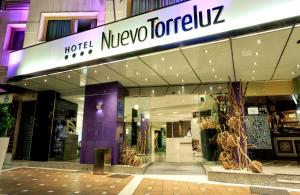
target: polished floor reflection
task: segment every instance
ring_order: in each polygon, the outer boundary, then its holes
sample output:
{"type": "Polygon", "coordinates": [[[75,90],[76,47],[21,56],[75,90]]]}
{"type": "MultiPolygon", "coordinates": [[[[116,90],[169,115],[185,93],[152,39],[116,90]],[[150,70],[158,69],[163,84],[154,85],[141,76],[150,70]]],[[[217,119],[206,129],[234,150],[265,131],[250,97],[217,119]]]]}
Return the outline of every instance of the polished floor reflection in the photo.
{"type": "Polygon", "coordinates": [[[2,172],[0,178],[0,194],[11,194],[15,195],[20,194],[28,194],[32,195],[51,194],[67,195],[76,194],[118,194],[129,182],[132,178],[132,176],[126,175],[113,174],[101,175],[94,175],[89,172],[68,171],[60,170],[37,169],[29,168],[22,168],[18,169],[2,172]]]}

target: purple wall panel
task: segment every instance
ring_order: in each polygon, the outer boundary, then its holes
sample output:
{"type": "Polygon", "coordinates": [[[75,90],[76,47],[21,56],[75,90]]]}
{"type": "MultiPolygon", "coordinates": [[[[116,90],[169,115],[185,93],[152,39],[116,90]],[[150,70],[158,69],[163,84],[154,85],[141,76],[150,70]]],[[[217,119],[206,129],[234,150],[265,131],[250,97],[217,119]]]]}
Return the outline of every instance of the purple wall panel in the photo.
{"type": "Polygon", "coordinates": [[[101,84],[86,86],[85,101],[84,113],[83,122],[83,130],[81,150],[81,163],[86,164],[94,164],[94,148],[112,148],[112,164],[117,164],[119,159],[119,153],[123,138],[123,118],[119,118],[117,115],[117,106],[118,98],[124,100],[124,96],[126,95],[126,91],[118,82],[112,82],[114,83],[101,84]],[[99,103],[103,103],[102,110],[97,110],[95,106],[99,103]]]}

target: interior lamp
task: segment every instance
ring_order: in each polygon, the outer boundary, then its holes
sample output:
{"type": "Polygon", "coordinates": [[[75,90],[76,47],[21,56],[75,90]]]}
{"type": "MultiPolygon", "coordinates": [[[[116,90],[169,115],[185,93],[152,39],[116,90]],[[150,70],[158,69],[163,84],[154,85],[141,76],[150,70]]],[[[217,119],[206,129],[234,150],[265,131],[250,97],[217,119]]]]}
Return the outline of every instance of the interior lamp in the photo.
{"type": "Polygon", "coordinates": [[[98,110],[102,110],[103,105],[102,101],[100,104],[99,102],[96,106],[97,111],[98,110]]]}

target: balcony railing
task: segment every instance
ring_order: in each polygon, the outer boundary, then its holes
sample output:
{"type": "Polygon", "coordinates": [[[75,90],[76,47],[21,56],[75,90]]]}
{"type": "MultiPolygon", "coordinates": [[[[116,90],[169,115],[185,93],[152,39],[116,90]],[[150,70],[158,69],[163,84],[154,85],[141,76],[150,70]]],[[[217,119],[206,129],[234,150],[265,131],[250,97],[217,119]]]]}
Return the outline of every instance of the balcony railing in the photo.
{"type": "Polygon", "coordinates": [[[24,10],[29,9],[30,0],[0,0],[0,9],[3,10],[24,10]]]}

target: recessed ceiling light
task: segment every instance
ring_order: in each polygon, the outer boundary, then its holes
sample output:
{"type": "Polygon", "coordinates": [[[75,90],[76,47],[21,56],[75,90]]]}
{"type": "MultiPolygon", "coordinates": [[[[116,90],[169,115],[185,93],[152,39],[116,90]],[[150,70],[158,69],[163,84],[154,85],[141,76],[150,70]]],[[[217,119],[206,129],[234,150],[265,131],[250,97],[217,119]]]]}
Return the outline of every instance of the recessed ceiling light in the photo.
{"type": "Polygon", "coordinates": [[[152,94],[156,93],[155,92],[155,90],[152,90],[152,94]]]}
{"type": "Polygon", "coordinates": [[[207,91],[204,91],[204,94],[207,94],[207,91]]]}
{"type": "Polygon", "coordinates": [[[222,78],[219,78],[220,81],[222,81],[222,78]]]}
{"type": "Polygon", "coordinates": [[[252,80],[256,79],[254,78],[256,77],[251,77],[252,80]]]}
{"type": "Polygon", "coordinates": [[[212,68],[212,72],[216,71],[215,70],[215,68],[212,68]]]}
{"type": "Polygon", "coordinates": [[[208,52],[208,50],[205,50],[206,55],[208,52]]]}
{"type": "Polygon", "coordinates": [[[109,78],[111,77],[107,77],[107,80],[111,79],[109,78]]]}
{"type": "Polygon", "coordinates": [[[212,62],[212,60],[209,60],[210,65],[212,62]]]}
{"type": "Polygon", "coordinates": [[[184,86],[182,86],[182,89],[184,89],[184,86]]]}
{"type": "Polygon", "coordinates": [[[300,66],[299,64],[295,65],[297,66],[298,69],[300,66]]]}
{"type": "Polygon", "coordinates": [[[257,52],[254,54],[257,56],[260,54],[257,52]]]}
{"type": "Polygon", "coordinates": [[[97,70],[95,70],[94,73],[97,73],[97,70]]]}
{"type": "Polygon", "coordinates": [[[290,73],[293,75],[296,73],[292,72],[290,73]]]}
{"type": "Polygon", "coordinates": [[[217,75],[214,75],[214,78],[217,78],[217,75]]]}
{"type": "Polygon", "coordinates": [[[29,84],[25,83],[24,82],[24,86],[27,86],[29,84]]]}
{"type": "Polygon", "coordinates": [[[145,81],[148,81],[147,77],[146,79],[145,77],[145,81]]]}
{"type": "Polygon", "coordinates": [[[125,67],[128,68],[128,64],[125,64],[125,67]]]}
{"type": "Polygon", "coordinates": [[[257,62],[254,62],[255,67],[257,64],[257,62]]]}
{"type": "Polygon", "coordinates": [[[254,73],[257,71],[255,70],[251,71],[254,73]]]}
{"type": "Polygon", "coordinates": [[[220,90],[223,88],[220,86],[217,88],[220,90]]]}
{"type": "Polygon", "coordinates": [[[163,57],[160,59],[163,61],[165,61],[165,58],[163,57]]]}
{"type": "Polygon", "coordinates": [[[173,114],[177,114],[179,112],[174,111],[176,112],[173,112],[173,114]]]}
{"type": "Polygon", "coordinates": [[[174,68],[171,66],[168,68],[171,70],[174,68]]]}
{"type": "Polygon", "coordinates": [[[139,75],[139,72],[136,72],[136,75],[139,75]]]}
{"type": "Polygon", "coordinates": [[[177,72],[176,77],[179,77],[179,73],[178,74],[177,72]]]}
{"type": "Polygon", "coordinates": [[[182,78],[182,83],[184,83],[184,80],[182,78]]]}
{"type": "Polygon", "coordinates": [[[214,90],[213,89],[212,85],[211,87],[210,85],[210,91],[214,90]]]}
{"type": "Polygon", "coordinates": [[[261,44],[261,40],[257,40],[257,43],[260,44],[261,44]]]}
{"type": "Polygon", "coordinates": [[[178,90],[178,94],[181,94],[181,92],[182,91],[178,90]]]}
{"type": "Polygon", "coordinates": [[[66,76],[69,78],[71,78],[71,75],[66,76]]]}
{"type": "Polygon", "coordinates": [[[44,82],[47,82],[47,79],[44,79],[44,82]]]}

